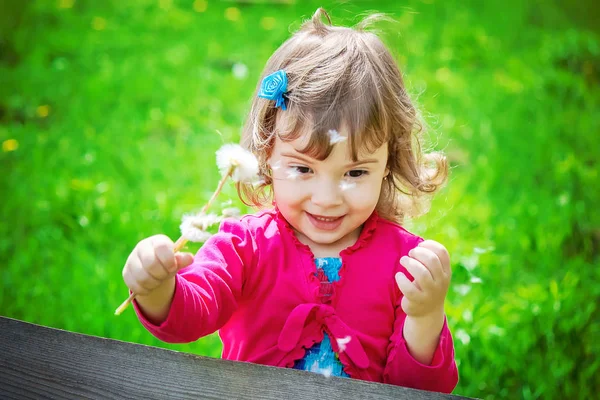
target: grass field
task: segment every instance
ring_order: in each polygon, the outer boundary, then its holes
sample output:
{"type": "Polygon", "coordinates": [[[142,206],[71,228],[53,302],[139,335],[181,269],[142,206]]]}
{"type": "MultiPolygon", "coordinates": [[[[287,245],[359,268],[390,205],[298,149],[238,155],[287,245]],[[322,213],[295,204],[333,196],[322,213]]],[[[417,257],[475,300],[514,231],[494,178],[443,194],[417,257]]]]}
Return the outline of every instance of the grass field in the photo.
{"type": "MultiPolygon", "coordinates": [[[[445,151],[451,163],[450,182],[434,200],[430,213],[407,224],[417,234],[443,242],[451,251],[454,275],[447,310],[454,337],[461,378],[455,393],[491,399],[535,399],[590,398],[600,391],[600,284],[600,231],[598,162],[600,155],[600,72],[599,7],[592,2],[505,1],[337,1],[103,1],[59,0],[0,2],[0,194],[0,315],[73,331],[219,357],[220,343],[216,334],[189,345],[167,345],[156,340],[141,327],[131,309],[118,318],[112,312],[128,293],[120,274],[127,255],[140,239],[160,232],[176,239],[181,215],[203,205],[219,180],[213,153],[223,143],[237,140],[258,77],[269,55],[321,4],[331,13],[334,23],[349,25],[373,10],[387,13],[397,21],[379,27],[403,70],[408,87],[430,127],[426,136],[433,148],[445,151]]],[[[231,199],[239,205],[233,187],[227,186],[222,200],[231,199]]]]}

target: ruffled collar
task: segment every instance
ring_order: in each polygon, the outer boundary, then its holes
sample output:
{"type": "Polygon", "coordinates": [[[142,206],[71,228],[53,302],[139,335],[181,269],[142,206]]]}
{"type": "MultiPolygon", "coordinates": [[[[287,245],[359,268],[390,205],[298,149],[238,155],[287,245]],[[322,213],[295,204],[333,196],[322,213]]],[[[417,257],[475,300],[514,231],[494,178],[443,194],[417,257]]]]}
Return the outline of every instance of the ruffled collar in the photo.
{"type": "MultiPolygon", "coordinates": [[[[357,240],[354,244],[341,251],[339,255],[346,254],[351,254],[368,244],[374,232],[380,218],[376,210],[374,211],[365,222],[357,240]]],[[[276,206],[273,210],[275,219],[278,225],[292,237],[295,244],[298,248],[312,255],[313,254],[309,246],[301,242],[297,237],[293,228],[281,213],[279,209],[276,206]]]]}

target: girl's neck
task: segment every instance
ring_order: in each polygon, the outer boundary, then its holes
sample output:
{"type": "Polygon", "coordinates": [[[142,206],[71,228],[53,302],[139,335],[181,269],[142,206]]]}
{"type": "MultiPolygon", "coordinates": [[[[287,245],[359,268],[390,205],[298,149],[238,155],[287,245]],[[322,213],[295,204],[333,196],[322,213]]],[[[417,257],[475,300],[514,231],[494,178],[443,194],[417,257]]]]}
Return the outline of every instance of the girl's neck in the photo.
{"type": "Polygon", "coordinates": [[[361,226],[351,234],[347,235],[338,241],[333,243],[327,244],[316,243],[300,232],[294,229],[296,236],[300,242],[308,246],[312,252],[315,258],[334,257],[340,257],[340,253],[347,248],[348,248],[355,244],[359,237],[363,227],[361,226]]]}

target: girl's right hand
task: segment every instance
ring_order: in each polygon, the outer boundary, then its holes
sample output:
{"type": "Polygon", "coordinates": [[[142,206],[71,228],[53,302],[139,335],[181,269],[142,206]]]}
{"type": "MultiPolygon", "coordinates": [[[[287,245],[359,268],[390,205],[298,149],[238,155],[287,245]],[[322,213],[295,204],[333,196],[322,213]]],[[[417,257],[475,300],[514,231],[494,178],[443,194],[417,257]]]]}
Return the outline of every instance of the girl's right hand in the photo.
{"type": "Polygon", "coordinates": [[[155,235],[140,241],[136,246],[129,256],[123,269],[122,275],[125,283],[131,291],[137,295],[144,296],[151,293],[166,281],[174,277],[178,270],[187,266],[193,262],[193,255],[190,253],[174,253],[174,244],[172,240],[164,235],[155,235]]]}

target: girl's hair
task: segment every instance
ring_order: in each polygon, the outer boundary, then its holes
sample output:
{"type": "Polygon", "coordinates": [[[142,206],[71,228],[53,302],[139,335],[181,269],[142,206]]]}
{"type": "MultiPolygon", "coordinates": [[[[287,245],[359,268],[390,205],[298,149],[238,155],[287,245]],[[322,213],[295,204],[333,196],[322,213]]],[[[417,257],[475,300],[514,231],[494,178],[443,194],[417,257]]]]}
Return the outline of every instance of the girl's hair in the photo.
{"type": "Polygon", "coordinates": [[[401,223],[404,217],[419,214],[419,199],[436,191],[446,181],[448,170],[445,157],[437,153],[422,153],[418,137],[423,128],[417,111],[406,92],[400,72],[392,56],[380,39],[375,34],[364,30],[371,22],[381,19],[381,15],[371,15],[354,28],[334,26],[325,10],[319,8],[310,20],[305,22],[293,36],[279,47],[267,62],[253,98],[251,110],[242,133],[242,144],[256,155],[259,161],[260,174],[264,183],[257,186],[238,186],[239,194],[245,204],[261,207],[270,204],[272,195],[270,170],[267,161],[271,154],[276,136],[287,142],[298,138],[307,126],[312,130],[307,146],[302,150],[306,154],[320,160],[326,159],[333,149],[328,131],[339,128],[344,122],[349,132],[348,142],[355,162],[360,148],[371,152],[387,142],[389,154],[387,166],[390,171],[388,178],[384,180],[376,209],[382,218],[401,223]],[[262,78],[278,70],[284,70],[288,78],[288,90],[285,95],[287,110],[275,109],[275,102],[257,97],[262,78]],[[277,112],[286,113],[287,126],[275,131],[277,112]]]}

